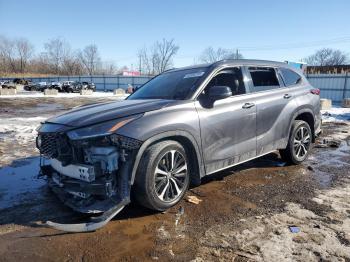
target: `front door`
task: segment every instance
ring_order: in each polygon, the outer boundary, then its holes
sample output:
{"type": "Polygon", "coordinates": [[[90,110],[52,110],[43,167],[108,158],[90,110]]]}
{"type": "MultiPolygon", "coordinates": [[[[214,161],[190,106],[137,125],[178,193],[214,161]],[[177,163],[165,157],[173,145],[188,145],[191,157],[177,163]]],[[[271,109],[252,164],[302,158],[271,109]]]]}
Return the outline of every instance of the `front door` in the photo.
{"type": "Polygon", "coordinates": [[[196,108],[199,116],[201,131],[201,136],[202,146],[207,174],[217,171],[252,158],[256,157],[256,108],[253,100],[253,95],[247,94],[241,68],[226,68],[219,71],[210,81],[196,102],[196,108]],[[206,97],[209,89],[213,86],[229,86],[232,91],[232,96],[226,99],[218,100],[212,105],[206,104],[206,97]]]}

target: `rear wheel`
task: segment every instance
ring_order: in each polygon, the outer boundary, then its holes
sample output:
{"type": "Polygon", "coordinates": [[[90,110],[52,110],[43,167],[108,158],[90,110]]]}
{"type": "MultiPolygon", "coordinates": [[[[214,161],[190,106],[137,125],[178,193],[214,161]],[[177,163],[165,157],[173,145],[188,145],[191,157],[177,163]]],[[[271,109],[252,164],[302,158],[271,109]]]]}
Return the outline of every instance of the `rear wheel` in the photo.
{"type": "Polygon", "coordinates": [[[307,157],[311,148],[312,136],[312,132],[310,127],[306,121],[300,120],[296,120],[293,124],[288,143],[286,149],[280,150],[280,154],[283,160],[289,163],[294,164],[299,164],[304,161],[307,157]]]}
{"type": "Polygon", "coordinates": [[[188,188],[189,184],[189,175],[188,160],[186,152],[180,143],[168,140],[160,142],[149,147],[144,154],[140,162],[138,169],[133,193],[140,204],[148,208],[160,211],[165,210],[176,204],[181,200],[188,188]]]}

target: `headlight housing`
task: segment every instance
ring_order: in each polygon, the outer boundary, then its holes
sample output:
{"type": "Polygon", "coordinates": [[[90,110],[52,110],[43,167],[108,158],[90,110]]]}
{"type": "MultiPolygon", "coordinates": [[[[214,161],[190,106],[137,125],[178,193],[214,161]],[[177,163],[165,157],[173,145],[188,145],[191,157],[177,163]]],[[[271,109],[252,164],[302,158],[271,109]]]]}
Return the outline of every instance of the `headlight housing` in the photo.
{"type": "Polygon", "coordinates": [[[130,122],[142,117],[143,114],[138,114],[140,115],[135,115],[123,118],[108,121],[86,127],[73,130],[67,132],[68,137],[72,140],[76,140],[92,138],[97,137],[110,135],[114,133],[120,128],[124,126],[130,122]]]}

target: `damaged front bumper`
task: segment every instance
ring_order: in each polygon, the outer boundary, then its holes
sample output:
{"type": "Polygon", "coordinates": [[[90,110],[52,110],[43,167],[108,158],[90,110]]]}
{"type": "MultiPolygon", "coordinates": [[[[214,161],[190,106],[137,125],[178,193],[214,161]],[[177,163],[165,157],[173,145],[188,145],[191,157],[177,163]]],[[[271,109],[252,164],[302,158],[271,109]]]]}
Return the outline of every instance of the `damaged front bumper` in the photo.
{"type": "MultiPolygon", "coordinates": [[[[85,142],[73,143],[68,142],[70,149],[70,153],[58,154],[55,155],[46,153],[41,165],[41,173],[47,177],[49,186],[62,202],[74,210],[82,213],[98,215],[90,218],[89,222],[78,224],[61,224],[50,221],[46,221],[46,225],[56,229],[71,232],[82,232],[93,231],[104,226],[130,202],[130,191],[131,185],[130,178],[133,166],[133,157],[137,151],[138,146],[124,148],[119,144],[111,144],[110,141],[83,141],[85,142]],[[66,156],[71,155],[71,159],[66,156]]],[[[41,151],[45,152],[44,144],[41,151]]]]}
{"type": "Polygon", "coordinates": [[[93,217],[90,222],[74,224],[66,224],[56,223],[51,221],[47,221],[46,224],[48,226],[54,228],[58,230],[69,232],[89,232],[94,231],[104,226],[116,215],[130,202],[126,199],[120,202],[112,208],[105,212],[101,215],[97,217],[93,217]]]}

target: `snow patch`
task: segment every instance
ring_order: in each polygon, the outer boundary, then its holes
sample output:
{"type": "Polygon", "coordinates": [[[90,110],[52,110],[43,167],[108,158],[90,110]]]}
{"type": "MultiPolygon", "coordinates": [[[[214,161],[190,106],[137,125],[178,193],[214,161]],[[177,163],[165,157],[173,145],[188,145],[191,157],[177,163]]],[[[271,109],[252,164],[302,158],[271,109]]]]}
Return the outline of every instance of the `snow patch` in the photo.
{"type": "Polygon", "coordinates": [[[322,117],[322,121],[325,122],[345,122],[350,120],[350,108],[334,107],[330,108],[332,109],[326,110],[321,110],[322,117]]]}
{"type": "Polygon", "coordinates": [[[13,118],[2,118],[0,125],[0,141],[6,139],[12,139],[16,140],[21,144],[26,144],[34,139],[37,133],[36,129],[40,124],[42,122],[47,118],[43,117],[30,117],[28,118],[17,117],[13,118]]]}

